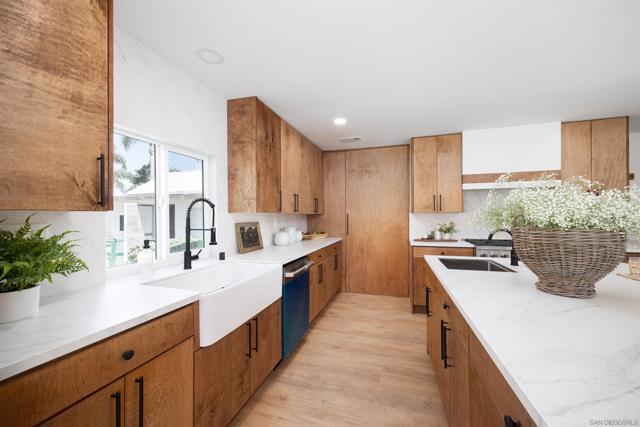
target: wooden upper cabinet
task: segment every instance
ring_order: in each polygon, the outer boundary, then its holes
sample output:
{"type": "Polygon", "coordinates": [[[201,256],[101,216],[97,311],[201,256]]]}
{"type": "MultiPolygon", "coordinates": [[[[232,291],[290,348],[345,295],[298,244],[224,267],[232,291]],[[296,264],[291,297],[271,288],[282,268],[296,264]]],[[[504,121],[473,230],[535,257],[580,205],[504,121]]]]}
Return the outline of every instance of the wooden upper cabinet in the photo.
{"type": "Polygon", "coordinates": [[[568,179],[572,177],[581,176],[591,178],[592,174],[591,165],[592,158],[591,149],[591,121],[580,121],[576,122],[562,123],[561,128],[561,173],[562,179],[568,179]]]}
{"type": "Polygon", "coordinates": [[[617,188],[622,189],[628,185],[629,167],[628,117],[615,118],[598,120],[593,120],[591,124],[592,146],[592,179],[600,182],[604,184],[606,188],[617,188]]]}
{"type": "Polygon", "coordinates": [[[411,158],[412,212],[435,212],[437,208],[438,179],[437,172],[437,141],[435,136],[429,137],[413,138],[411,145],[411,158]]]}
{"type": "Polygon", "coordinates": [[[287,213],[296,213],[300,212],[300,193],[304,190],[305,186],[303,181],[301,165],[304,157],[304,148],[302,135],[286,122],[282,119],[281,124],[281,172],[282,194],[282,212],[287,213]]]}
{"type": "Polygon", "coordinates": [[[33,210],[108,210],[112,208],[112,35],[112,0],[79,1],[73,0],[67,2],[17,1],[0,1],[0,62],[2,66],[0,77],[0,139],[3,148],[0,157],[0,209],[33,210]]]}
{"type": "Polygon", "coordinates": [[[321,149],[312,144],[312,158],[311,165],[313,177],[311,189],[312,191],[312,196],[314,203],[312,213],[319,214],[324,213],[324,190],[323,167],[323,153],[321,149]]]}
{"type": "Polygon", "coordinates": [[[462,134],[457,134],[413,138],[411,145],[412,212],[416,213],[425,212],[463,212],[462,179],[462,134]]]}
{"type": "Polygon", "coordinates": [[[578,176],[582,176],[602,183],[607,188],[617,188],[622,189],[628,185],[629,162],[628,117],[613,118],[562,123],[562,179],[568,179],[578,176]]]}
{"type": "Polygon", "coordinates": [[[281,129],[280,118],[270,109],[256,97],[229,100],[227,105],[228,133],[228,172],[229,212],[261,212],[276,213],[281,211],[281,129]]]}

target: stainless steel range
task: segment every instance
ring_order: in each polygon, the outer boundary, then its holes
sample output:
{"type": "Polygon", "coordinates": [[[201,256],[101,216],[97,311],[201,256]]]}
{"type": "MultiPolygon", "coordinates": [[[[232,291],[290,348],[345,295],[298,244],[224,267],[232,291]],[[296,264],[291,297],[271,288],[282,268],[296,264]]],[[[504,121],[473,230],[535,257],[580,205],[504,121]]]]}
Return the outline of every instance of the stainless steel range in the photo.
{"type": "Polygon", "coordinates": [[[512,240],[506,239],[463,239],[467,242],[475,246],[475,252],[477,257],[493,257],[508,258],[511,256],[512,244],[512,240]]]}

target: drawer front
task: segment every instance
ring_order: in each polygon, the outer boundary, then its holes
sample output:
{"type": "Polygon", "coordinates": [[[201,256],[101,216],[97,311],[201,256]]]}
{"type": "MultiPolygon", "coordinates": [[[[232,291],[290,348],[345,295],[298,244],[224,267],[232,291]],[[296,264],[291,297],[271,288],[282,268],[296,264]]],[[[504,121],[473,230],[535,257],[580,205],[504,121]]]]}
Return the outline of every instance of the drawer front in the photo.
{"type": "Polygon", "coordinates": [[[460,256],[474,256],[475,252],[475,248],[467,248],[445,247],[413,247],[413,257],[421,257],[429,255],[460,256]]]}
{"type": "Polygon", "coordinates": [[[342,251],[342,241],[340,241],[330,246],[330,251],[329,251],[331,255],[338,253],[342,251]]]}
{"type": "MultiPolygon", "coordinates": [[[[479,382],[483,385],[498,414],[502,417],[509,416],[515,421],[521,423],[522,427],[535,427],[535,424],[513,391],[480,343],[475,334],[469,331],[469,363],[478,377],[479,382]]],[[[474,405],[473,398],[473,394],[471,405],[474,405]]]]}
{"type": "Polygon", "coordinates": [[[64,357],[0,384],[0,425],[24,426],[37,424],[66,408],[193,335],[194,315],[193,306],[185,307],[64,357]]]}
{"type": "Polygon", "coordinates": [[[334,244],[314,252],[309,255],[311,260],[316,263],[320,262],[342,251],[342,242],[338,242],[334,244]]]}

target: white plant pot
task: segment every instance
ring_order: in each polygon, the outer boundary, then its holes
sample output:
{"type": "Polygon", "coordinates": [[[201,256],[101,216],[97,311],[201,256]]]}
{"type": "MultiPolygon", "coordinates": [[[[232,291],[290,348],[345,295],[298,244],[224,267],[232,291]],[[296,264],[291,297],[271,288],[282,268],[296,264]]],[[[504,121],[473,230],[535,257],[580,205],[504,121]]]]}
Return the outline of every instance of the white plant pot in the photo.
{"type": "Polygon", "coordinates": [[[37,314],[39,310],[40,285],[20,291],[0,293],[0,323],[5,323],[20,320],[37,314]]]}
{"type": "Polygon", "coordinates": [[[446,233],[444,234],[443,235],[443,240],[451,240],[452,238],[452,234],[450,233],[446,233]]]}

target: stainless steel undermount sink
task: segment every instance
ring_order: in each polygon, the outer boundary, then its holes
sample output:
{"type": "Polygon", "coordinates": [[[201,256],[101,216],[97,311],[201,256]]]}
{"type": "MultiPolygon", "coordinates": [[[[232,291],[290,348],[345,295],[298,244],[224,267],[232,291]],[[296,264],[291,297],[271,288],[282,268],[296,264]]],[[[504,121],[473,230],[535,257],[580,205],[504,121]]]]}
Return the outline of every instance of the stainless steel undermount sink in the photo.
{"type": "Polygon", "coordinates": [[[438,258],[443,265],[448,269],[459,270],[481,271],[498,272],[514,272],[514,271],[500,264],[490,260],[474,259],[438,258]]]}

